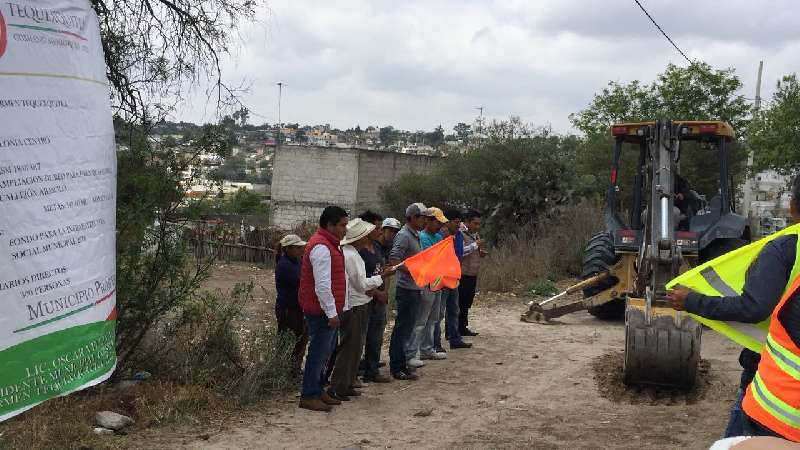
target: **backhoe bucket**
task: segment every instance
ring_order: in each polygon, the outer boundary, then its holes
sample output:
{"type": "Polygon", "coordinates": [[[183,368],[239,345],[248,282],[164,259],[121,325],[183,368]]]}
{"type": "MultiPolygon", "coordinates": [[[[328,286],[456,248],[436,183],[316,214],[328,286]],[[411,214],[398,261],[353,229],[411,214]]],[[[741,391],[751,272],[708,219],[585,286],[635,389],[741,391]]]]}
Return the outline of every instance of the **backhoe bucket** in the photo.
{"type": "Polygon", "coordinates": [[[643,384],[690,388],[695,384],[699,360],[702,328],[700,324],[689,317],[686,313],[660,306],[652,306],[648,312],[643,299],[629,298],[626,308],[624,374],[624,383],[630,385],[643,384]]]}

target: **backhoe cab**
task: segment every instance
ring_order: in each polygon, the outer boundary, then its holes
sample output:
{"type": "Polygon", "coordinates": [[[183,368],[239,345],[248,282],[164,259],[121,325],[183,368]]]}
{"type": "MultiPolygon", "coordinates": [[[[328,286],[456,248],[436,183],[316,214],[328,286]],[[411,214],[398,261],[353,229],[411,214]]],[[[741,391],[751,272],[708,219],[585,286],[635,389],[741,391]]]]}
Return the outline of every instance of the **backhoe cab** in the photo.
{"type": "Polygon", "coordinates": [[[583,263],[583,281],[565,292],[580,290],[585,294],[583,300],[569,300],[565,293],[543,302],[533,303],[522,317],[524,321],[541,322],[575,311],[586,309],[598,318],[611,319],[625,317],[626,342],[625,357],[625,382],[632,384],[657,384],[688,387],[694,384],[700,352],[701,326],[684,313],[675,311],[666,305],[664,286],[668,281],[689,268],[741,246],[750,237],[745,218],[734,213],[728,166],[728,148],[735,134],[729,124],[719,121],[659,121],[615,124],[611,128],[614,144],[610,181],[604,211],[605,231],[594,236],[587,245],[583,263]],[[718,191],[709,201],[689,188],[689,183],[678,174],[682,143],[700,141],[708,155],[718,161],[719,178],[718,191]],[[629,147],[637,156],[628,205],[620,205],[620,172],[623,150],[629,147]]]}

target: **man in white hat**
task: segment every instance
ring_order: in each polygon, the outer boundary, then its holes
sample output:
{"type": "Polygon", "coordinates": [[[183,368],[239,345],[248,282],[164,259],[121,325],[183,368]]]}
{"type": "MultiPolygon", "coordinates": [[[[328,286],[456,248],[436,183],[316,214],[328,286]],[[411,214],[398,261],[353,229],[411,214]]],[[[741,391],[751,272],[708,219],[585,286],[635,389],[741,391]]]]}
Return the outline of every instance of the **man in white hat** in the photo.
{"type": "Polygon", "coordinates": [[[372,245],[370,234],[376,226],[357,217],[348,223],[346,237],[341,242],[347,280],[347,293],[344,310],[340,317],[340,339],[328,393],[334,400],[349,401],[351,396],[357,396],[361,394],[352,387],[356,378],[362,350],[362,342],[363,322],[368,319],[370,301],[372,301],[371,291],[381,286],[395,271],[392,267],[386,267],[380,275],[367,277],[365,264],[358,251],[372,245]]]}

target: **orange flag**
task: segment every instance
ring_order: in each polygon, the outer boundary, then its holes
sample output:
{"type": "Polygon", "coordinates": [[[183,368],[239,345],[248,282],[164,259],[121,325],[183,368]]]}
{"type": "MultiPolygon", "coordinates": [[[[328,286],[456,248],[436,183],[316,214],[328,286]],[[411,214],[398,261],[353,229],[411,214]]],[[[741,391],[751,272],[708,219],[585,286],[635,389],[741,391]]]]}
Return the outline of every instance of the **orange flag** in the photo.
{"type": "Polygon", "coordinates": [[[461,274],[461,265],[455,253],[453,237],[451,236],[405,260],[403,263],[418,286],[423,287],[429,284],[432,291],[437,291],[445,287],[453,289],[457,287],[461,274]]]}

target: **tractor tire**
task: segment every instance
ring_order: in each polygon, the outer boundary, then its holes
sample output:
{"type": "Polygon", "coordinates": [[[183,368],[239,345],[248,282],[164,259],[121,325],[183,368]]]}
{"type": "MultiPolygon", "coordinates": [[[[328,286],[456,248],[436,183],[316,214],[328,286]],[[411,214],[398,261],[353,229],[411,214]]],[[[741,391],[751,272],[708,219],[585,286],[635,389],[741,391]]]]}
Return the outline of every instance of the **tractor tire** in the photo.
{"type": "MultiPolygon", "coordinates": [[[[603,232],[592,237],[587,244],[583,260],[582,279],[586,279],[605,271],[614,266],[618,260],[615,252],[613,238],[609,233],[603,232]]],[[[599,319],[604,320],[618,320],[624,318],[625,308],[625,299],[617,298],[601,305],[589,308],[588,312],[599,319]]],[[[617,283],[612,279],[607,279],[602,282],[583,290],[584,298],[591,297],[607,289],[617,283]]]]}
{"type": "Polygon", "coordinates": [[[700,252],[700,262],[701,264],[712,260],[716,258],[748,244],[744,239],[732,238],[721,238],[713,241],[700,252]]]}

